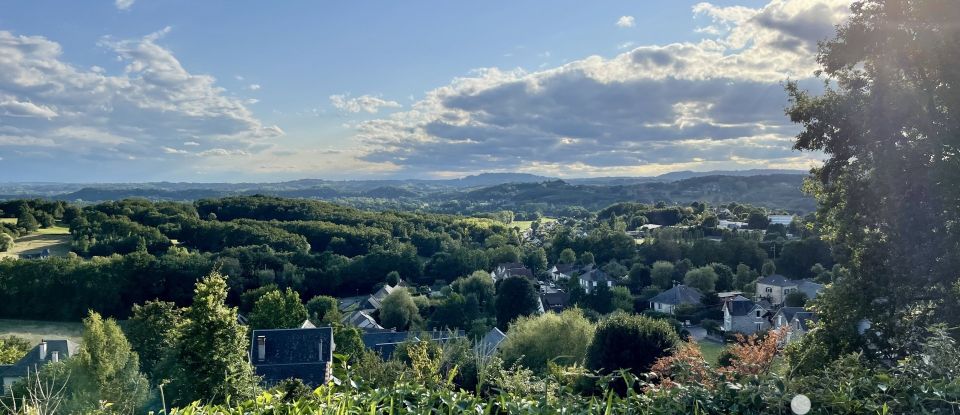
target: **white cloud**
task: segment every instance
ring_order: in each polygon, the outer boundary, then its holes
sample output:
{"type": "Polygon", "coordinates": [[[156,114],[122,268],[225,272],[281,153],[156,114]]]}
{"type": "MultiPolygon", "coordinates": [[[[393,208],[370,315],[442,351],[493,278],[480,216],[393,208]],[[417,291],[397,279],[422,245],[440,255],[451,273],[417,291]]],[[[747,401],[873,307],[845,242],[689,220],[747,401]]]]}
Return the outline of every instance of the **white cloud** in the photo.
{"type": "Polygon", "coordinates": [[[247,89],[252,91],[256,91],[260,89],[261,89],[261,85],[257,84],[251,84],[247,86],[247,89]]]}
{"type": "Polygon", "coordinates": [[[134,4],[135,0],[115,0],[115,7],[120,10],[128,10],[134,4]]]}
{"type": "Polygon", "coordinates": [[[635,25],[635,18],[632,16],[622,16],[616,21],[616,26],[622,28],[627,28],[634,27],[635,25]]]}
{"type": "Polygon", "coordinates": [[[710,18],[721,33],[698,42],[640,46],[611,58],[592,56],[551,69],[533,72],[483,69],[431,91],[408,110],[356,124],[356,137],[367,151],[362,157],[365,161],[390,164],[410,173],[537,169],[546,174],[640,172],[693,164],[710,167],[810,165],[818,155],[795,153],[790,146],[796,129],[782,113],[787,100],[781,82],[787,79],[810,80],[816,67],[815,55],[816,41],[833,35],[833,25],[840,23],[848,13],[847,0],[773,0],[762,8],[718,7],[704,3],[694,7],[694,14],[710,18]]]}
{"type": "Polygon", "coordinates": [[[123,39],[105,38],[99,43],[125,65],[120,73],[112,74],[97,66],[85,70],[63,60],[61,45],[41,36],[16,35],[8,31],[0,31],[0,124],[4,138],[0,146],[17,146],[21,152],[17,157],[27,163],[31,157],[54,157],[68,163],[96,160],[142,160],[183,153],[166,151],[190,141],[198,152],[220,149],[236,152],[251,152],[264,148],[264,141],[283,134],[279,127],[263,125],[250,111],[245,100],[227,95],[212,76],[192,73],[185,69],[171,51],[157,43],[171,28],[165,28],[140,39],[123,39]],[[30,145],[38,147],[53,147],[39,155],[29,149],[30,145]]]}
{"type": "Polygon", "coordinates": [[[338,95],[331,95],[329,98],[332,105],[339,110],[351,113],[365,112],[371,114],[375,114],[379,112],[381,108],[399,108],[403,106],[395,101],[385,100],[379,97],[370,95],[364,95],[354,98],[350,98],[349,94],[340,94],[338,95]]]}

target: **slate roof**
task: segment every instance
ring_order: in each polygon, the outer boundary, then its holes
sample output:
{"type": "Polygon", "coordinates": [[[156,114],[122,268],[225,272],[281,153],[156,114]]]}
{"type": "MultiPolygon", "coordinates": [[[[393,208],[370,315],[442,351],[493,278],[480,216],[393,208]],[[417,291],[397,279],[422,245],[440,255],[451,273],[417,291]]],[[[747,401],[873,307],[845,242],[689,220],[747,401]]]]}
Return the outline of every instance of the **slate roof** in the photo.
{"type": "Polygon", "coordinates": [[[725,306],[732,316],[746,316],[757,307],[757,304],[750,300],[744,298],[742,299],[736,298],[733,300],[725,303],[724,308],[725,306]]]}
{"type": "Polygon", "coordinates": [[[396,290],[404,286],[402,282],[395,286],[391,286],[388,284],[386,284],[380,289],[369,297],[367,300],[368,305],[374,309],[380,310],[382,302],[387,296],[396,290]]]}
{"type": "Polygon", "coordinates": [[[793,318],[796,313],[805,311],[803,307],[782,307],[777,313],[774,317],[774,321],[777,321],[778,316],[783,316],[785,321],[789,324],[793,319],[793,318]]]}
{"type": "Polygon", "coordinates": [[[477,350],[488,355],[493,353],[498,347],[501,342],[506,339],[507,336],[499,328],[493,327],[477,344],[477,350]]]}
{"type": "Polygon", "coordinates": [[[556,291],[558,292],[542,293],[540,295],[541,301],[545,309],[563,310],[569,303],[570,295],[562,291],[556,291]]]}
{"type": "Polygon", "coordinates": [[[698,289],[680,284],[682,285],[677,285],[651,298],[648,302],[674,305],[693,304],[700,304],[703,296],[701,292],[698,289]]]}
{"type": "Polygon", "coordinates": [[[357,310],[343,317],[341,321],[359,328],[367,330],[381,330],[384,328],[379,325],[373,317],[363,310],[357,310]]]}
{"type": "Polygon", "coordinates": [[[794,315],[794,319],[797,321],[800,328],[806,331],[810,329],[810,324],[819,321],[819,320],[815,313],[807,311],[802,311],[804,312],[799,312],[794,315]]]}
{"type": "Polygon", "coordinates": [[[757,284],[761,284],[781,287],[785,287],[796,286],[797,282],[789,279],[782,275],[775,274],[762,278],[756,282],[757,284]]]}
{"type": "Polygon", "coordinates": [[[608,282],[613,280],[608,274],[599,269],[593,269],[587,272],[586,272],[579,277],[582,281],[608,282]]]}
{"type": "Polygon", "coordinates": [[[494,270],[497,279],[503,279],[509,277],[526,277],[532,279],[534,278],[532,271],[521,263],[500,263],[494,270]]]}
{"type": "Polygon", "coordinates": [[[799,291],[802,292],[810,299],[816,298],[819,293],[824,289],[824,285],[815,282],[810,280],[800,280],[797,285],[799,291]]]}
{"type": "Polygon", "coordinates": [[[39,344],[33,347],[27,354],[14,364],[9,365],[0,372],[0,377],[10,377],[19,378],[26,377],[29,372],[34,372],[40,367],[52,361],[53,356],[53,352],[57,352],[59,360],[64,360],[70,358],[77,352],[78,344],[68,340],[43,340],[46,344],[46,355],[41,357],[41,345],[39,344]]]}
{"type": "Polygon", "coordinates": [[[574,264],[567,264],[559,263],[554,265],[555,269],[556,267],[556,272],[558,272],[566,275],[570,275],[574,272],[575,272],[577,268],[574,264]]]}
{"type": "Polygon", "coordinates": [[[275,384],[285,379],[296,378],[310,385],[319,385],[325,383],[335,348],[333,340],[333,331],[331,327],[320,328],[253,330],[250,356],[257,375],[262,376],[265,384],[275,384]],[[259,337],[264,337],[264,358],[260,360],[259,349],[259,337]]]}
{"type": "Polygon", "coordinates": [[[392,355],[398,345],[407,341],[428,338],[434,341],[444,342],[453,338],[461,337],[465,334],[462,330],[454,331],[447,331],[435,330],[437,331],[419,332],[397,332],[389,331],[364,333],[361,337],[365,347],[379,353],[383,359],[389,359],[392,355]]]}

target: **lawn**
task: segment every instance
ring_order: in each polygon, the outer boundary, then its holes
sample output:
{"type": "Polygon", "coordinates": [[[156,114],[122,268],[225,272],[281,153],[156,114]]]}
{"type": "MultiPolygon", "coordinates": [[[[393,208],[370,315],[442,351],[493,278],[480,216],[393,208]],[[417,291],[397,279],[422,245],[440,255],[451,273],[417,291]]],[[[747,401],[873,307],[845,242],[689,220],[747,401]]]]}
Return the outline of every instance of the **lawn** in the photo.
{"type": "Polygon", "coordinates": [[[5,337],[11,335],[24,338],[31,342],[31,344],[38,344],[43,339],[67,339],[76,342],[80,341],[82,324],[78,322],[57,322],[41,321],[0,319],[0,336],[5,337]]]}
{"type": "Polygon", "coordinates": [[[0,218],[0,223],[5,223],[16,224],[17,222],[17,218],[0,218]]]}
{"type": "Polygon", "coordinates": [[[718,343],[710,341],[705,340],[698,342],[703,356],[706,362],[712,365],[716,365],[721,353],[724,349],[725,345],[718,343]]]}
{"type": "MultiPolygon", "coordinates": [[[[9,251],[0,253],[0,259],[7,257],[18,258],[21,253],[28,252],[36,252],[45,248],[49,249],[52,256],[66,256],[70,251],[71,236],[68,228],[58,225],[48,228],[41,228],[36,232],[17,238],[13,248],[9,251]]],[[[8,218],[1,218],[5,223],[12,219],[15,224],[16,219],[8,218]]]]}
{"type": "MultiPolygon", "coordinates": [[[[533,221],[514,221],[510,224],[512,228],[513,227],[519,227],[522,232],[530,228],[533,221]]],[[[554,218],[543,217],[545,218],[541,218],[541,224],[552,222],[556,222],[558,220],[554,218]]]]}

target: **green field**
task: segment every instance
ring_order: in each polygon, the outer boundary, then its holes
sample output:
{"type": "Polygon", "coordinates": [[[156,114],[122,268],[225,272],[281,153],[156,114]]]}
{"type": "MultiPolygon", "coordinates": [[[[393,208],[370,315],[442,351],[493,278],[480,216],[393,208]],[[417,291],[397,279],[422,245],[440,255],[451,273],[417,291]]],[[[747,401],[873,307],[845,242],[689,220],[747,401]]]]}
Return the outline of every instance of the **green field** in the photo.
{"type": "MultiPolygon", "coordinates": [[[[71,236],[68,228],[58,224],[50,228],[41,228],[34,233],[17,238],[13,248],[9,251],[0,253],[0,259],[7,257],[14,258],[18,258],[21,253],[39,251],[45,248],[50,250],[52,256],[66,256],[70,251],[71,236]]],[[[16,223],[16,218],[0,218],[0,222],[16,223]]]]}
{"type": "MultiPolygon", "coordinates": [[[[514,221],[510,224],[512,228],[513,227],[519,227],[522,232],[530,228],[533,221],[514,221]]],[[[558,219],[545,217],[540,220],[542,225],[543,224],[551,222],[556,222],[558,219]]]]}
{"type": "Polygon", "coordinates": [[[43,339],[67,339],[76,342],[80,342],[81,332],[81,323],[75,322],[55,322],[41,321],[0,319],[0,336],[5,337],[11,335],[24,338],[31,342],[31,344],[37,344],[43,339]]]}
{"type": "Polygon", "coordinates": [[[725,345],[718,343],[710,341],[700,341],[699,344],[702,354],[706,362],[711,365],[716,365],[718,360],[721,353],[725,348],[725,345]]]}

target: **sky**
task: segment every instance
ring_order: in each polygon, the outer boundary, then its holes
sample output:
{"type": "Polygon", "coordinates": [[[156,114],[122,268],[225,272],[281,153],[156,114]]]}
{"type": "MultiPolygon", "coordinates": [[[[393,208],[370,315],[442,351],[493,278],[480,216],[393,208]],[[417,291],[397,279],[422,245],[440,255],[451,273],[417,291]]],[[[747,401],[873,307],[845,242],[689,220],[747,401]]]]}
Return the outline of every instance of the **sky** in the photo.
{"type": "Polygon", "coordinates": [[[783,113],[788,104],[784,83],[790,79],[816,92],[824,83],[815,77],[817,41],[829,38],[849,14],[849,0],[608,0],[588,3],[580,0],[454,2],[442,0],[377,1],[123,0],[72,1],[8,0],[0,10],[0,182],[274,181],[299,179],[448,178],[484,172],[523,172],[557,177],[650,176],[672,171],[771,168],[807,169],[822,160],[822,155],[791,150],[797,128],[783,113]]]}

